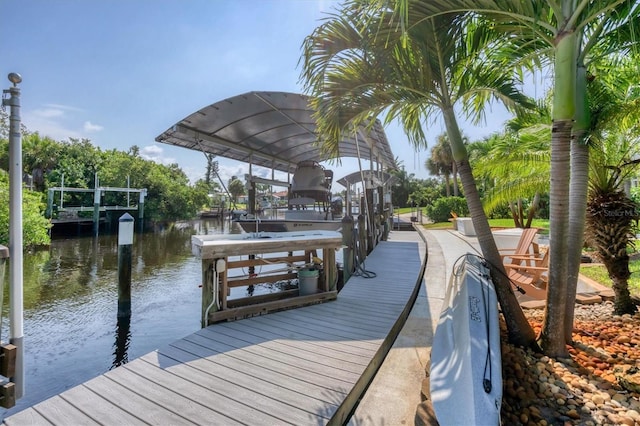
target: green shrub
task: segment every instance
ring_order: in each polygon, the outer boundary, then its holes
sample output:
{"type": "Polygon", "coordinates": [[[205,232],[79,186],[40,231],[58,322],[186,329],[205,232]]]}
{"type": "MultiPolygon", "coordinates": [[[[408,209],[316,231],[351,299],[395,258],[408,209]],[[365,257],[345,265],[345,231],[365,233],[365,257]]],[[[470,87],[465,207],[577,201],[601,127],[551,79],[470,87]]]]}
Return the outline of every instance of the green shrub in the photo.
{"type": "MultiPolygon", "coordinates": [[[[43,213],[45,206],[42,200],[42,194],[27,190],[23,190],[23,244],[24,248],[31,248],[50,244],[50,237],[48,231],[51,226],[49,220],[44,217],[43,213]]],[[[8,245],[9,237],[9,187],[8,176],[5,171],[0,170],[0,244],[4,245],[8,245]]]]}
{"type": "Polygon", "coordinates": [[[431,205],[427,206],[425,210],[428,217],[435,222],[446,222],[451,216],[452,211],[456,213],[459,217],[468,216],[469,213],[466,201],[463,197],[441,197],[434,201],[431,205]]]}

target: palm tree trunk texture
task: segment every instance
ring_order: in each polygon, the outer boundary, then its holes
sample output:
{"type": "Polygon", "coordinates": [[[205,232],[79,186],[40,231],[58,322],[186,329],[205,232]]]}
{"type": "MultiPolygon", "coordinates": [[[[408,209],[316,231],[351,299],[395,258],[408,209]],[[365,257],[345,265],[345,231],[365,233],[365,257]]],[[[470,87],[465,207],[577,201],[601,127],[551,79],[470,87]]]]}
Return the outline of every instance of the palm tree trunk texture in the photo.
{"type": "Polygon", "coordinates": [[[496,290],[497,297],[500,304],[507,328],[509,342],[525,347],[535,347],[535,334],[524,314],[515,295],[510,281],[507,276],[484,210],[479,195],[466,150],[463,144],[462,138],[452,107],[443,111],[447,131],[452,148],[452,153],[456,162],[465,197],[477,236],[484,258],[489,264],[496,290]]]}
{"type": "MultiPolygon", "coordinates": [[[[570,212],[568,232],[568,254],[567,261],[568,265],[567,282],[567,303],[575,305],[582,250],[584,243],[585,215],[587,204],[589,148],[585,143],[582,131],[574,136],[571,147],[571,174],[569,208],[570,212]]],[[[565,342],[571,345],[572,339],[574,316],[574,309],[565,309],[565,342]]]]}
{"type": "Polygon", "coordinates": [[[565,320],[566,310],[575,308],[572,303],[569,307],[567,293],[568,257],[568,239],[571,135],[575,113],[577,65],[577,38],[574,31],[565,30],[557,35],[554,64],[554,91],[552,116],[553,122],[551,140],[550,225],[550,246],[549,281],[547,295],[545,317],[539,339],[543,352],[548,356],[557,357],[568,356],[565,334],[565,320]]]}
{"type": "Polygon", "coordinates": [[[604,259],[603,260],[613,284],[612,287],[615,293],[614,312],[618,314],[623,314],[631,312],[635,312],[636,309],[630,294],[628,287],[628,281],[631,275],[629,268],[629,256],[625,254],[625,255],[604,259]]]}
{"type": "Polygon", "coordinates": [[[558,357],[567,356],[566,340],[564,334],[565,326],[565,315],[568,307],[567,282],[568,269],[566,259],[568,252],[569,184],[569,168],[571,131],[573,125],[572,120],[559,120],[553,122],[552,136],[551,182],[550,199],[550,247],[549,282],[547,291],[546,312],[539,341],[543,351],[547,356],[558,357]]]}
{"type": "MultiPolygon", "coordinates": [[[[589,163],[589,147],[586,142],[586,136],[591,124],[590,108],[587,89],[587,72],[584,62],[580,59],[577,65],[575,101],[576,106],[573,129],[573,136],[571,144],[570,175],[570,193],[569,206],[570,213],[568,226],[567,291],[567,303],[575,304],[582,249],[584,245],[584,236],[588,195],[589,163]]],[[[565,309],[565,340],[566,344],[572,344],[572,337],[574,317],[574,309],[565,309]]]]}

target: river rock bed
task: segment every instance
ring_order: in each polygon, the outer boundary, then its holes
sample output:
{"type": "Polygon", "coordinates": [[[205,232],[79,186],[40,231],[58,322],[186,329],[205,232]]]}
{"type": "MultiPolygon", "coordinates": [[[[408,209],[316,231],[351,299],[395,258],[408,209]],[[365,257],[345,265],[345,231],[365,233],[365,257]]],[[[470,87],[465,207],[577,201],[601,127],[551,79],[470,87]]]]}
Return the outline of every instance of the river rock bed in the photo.
{"type": "MultiPolygon", "coordinates": [[[[574,345],[569,348],[570,358],[554,359],[506,343],[505,326],[501,324],[503,331],[502,347],[503,379],[502,425],[640,425],[640,364],[640,315],[613,316],[613,302],[604,302],[596,305],[576,305],[573,337],[574,345]]],[[[536,333],[540,332],[544,313],[542,309],[529,309],[524,311],[536,333]]]]}

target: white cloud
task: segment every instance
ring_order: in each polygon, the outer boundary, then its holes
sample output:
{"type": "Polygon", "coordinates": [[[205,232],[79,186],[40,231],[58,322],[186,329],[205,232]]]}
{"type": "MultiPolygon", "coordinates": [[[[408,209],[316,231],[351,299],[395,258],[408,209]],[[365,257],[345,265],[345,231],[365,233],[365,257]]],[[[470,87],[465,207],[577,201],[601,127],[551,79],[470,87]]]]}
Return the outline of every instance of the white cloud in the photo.
{"type": "Polygon", "coordinates": [[[248,173],[248,165],[240,163],[225,163],[219,160],[219,165],[218,174],[225,186],[227,186],[232,176],[235,176],[243,181],[244,181],[244,175],[248,173]]]}
{"type": "Polygon", "coordinates": [[[42,136],[47,136],[55,140],[68,140],[68,138],[75,138],[80,139],[84,137],[83,133],[75,129],[70,128],[64,124],[64,111],[60,110],[50,109],[43,110],[43,109],[31,111],[24,111],[22,118],[22,122],[30,132],[37,132],[42,136]]]}
{"type": "Polygon", "coordinates": [[[100,125],[94,124],[89,121],[85,121],[83,127],[84,131],[91,133],[92,132],[98,132],[104,129],[104,127],[100,125]]]}
{"type": "Polygon", "coordinates": [[[58,117],[62,117],[64,115],[64,111],[61,109],[49,107],[46,107],[48,108],[34,110],[34,115],[45,119],[49,119],[58,117]]]}
{"type": "Polygon", "coordinates": [[[22,119],[23,123],[29,131],[37,132],[43,136],[47,136],[57,140],[68,140],[69,138],[80,139],[85,138],[90,139],[90,134],[104,130],[104,127],[87,120],[80,124],[78,116],[85,114],[82,109],[66,105],[58,104],[46,104],[41,107],[31,110],[24,110],[22,119]]]}
{"type": "Polygon", "coordinates": [[[67,111],[73,111],[77,112],[84,111],[80,108],[79,108],[67,105],[59,104],[55,104],[51,103],[53,104],[46,104],[45,107],[48,108],[55,109],[59,109],[67,111]]]}
{"type": "Polygon", "coordinates": [[[140,156],[144,159],[156,162],[156,163],[168,165],[169,164],[176,163],[176,159],[171,157],[166,157],[164,154],[164,149],[157,145],[148,145],[140,149],[140,156]]]}

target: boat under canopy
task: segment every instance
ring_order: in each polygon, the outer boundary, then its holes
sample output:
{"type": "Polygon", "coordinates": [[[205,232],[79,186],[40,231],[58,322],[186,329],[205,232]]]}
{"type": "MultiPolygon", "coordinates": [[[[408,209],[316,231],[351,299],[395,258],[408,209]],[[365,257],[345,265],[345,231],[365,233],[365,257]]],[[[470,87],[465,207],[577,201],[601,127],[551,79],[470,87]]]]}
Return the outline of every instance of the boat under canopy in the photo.
{"type": "Polygon", "coordinates": [[[339,229],[339,219],[328,214],[331,202],[331,188],[332,172],[323,168],[319,172],[320,162],[326,161],[339,163],[341,158],[350,157],[369,162],[371,170],[366,170],[369,176],[379,176],[376,182],[386,180],[387,172],[397,168],[394,157],[379,119],[369,126],[362,125],[354,132],[344,135],[336,152],[328,153],[318,143],[315,111],[309,104],[309,97],[299,93],[254,91],[226,99],[198,110],[172,126],[156,138],[158,142],[200,151],[207,155],[212,155],[249,163],[247,182],[249,190],[248,215],[244,219],[253,230],[259,229],[271,231],[307,228],[312,229],[339,229]],[[256,183],[287,187],[289,191],[288,207],[285,219],[274,221],[260,220],[257,214],[256,183]],[[270,168],[272,172],[272,180],[252,176],[252,165],[270,168]],[[273,176],[275,170],[289,174],[286,182],[276,181],[273,176]],[[322,211],[314,215],[309,207],[319,205],[322,211]],[[326,221],[338,222],[333,224],[321,223],[326,221]]]}

